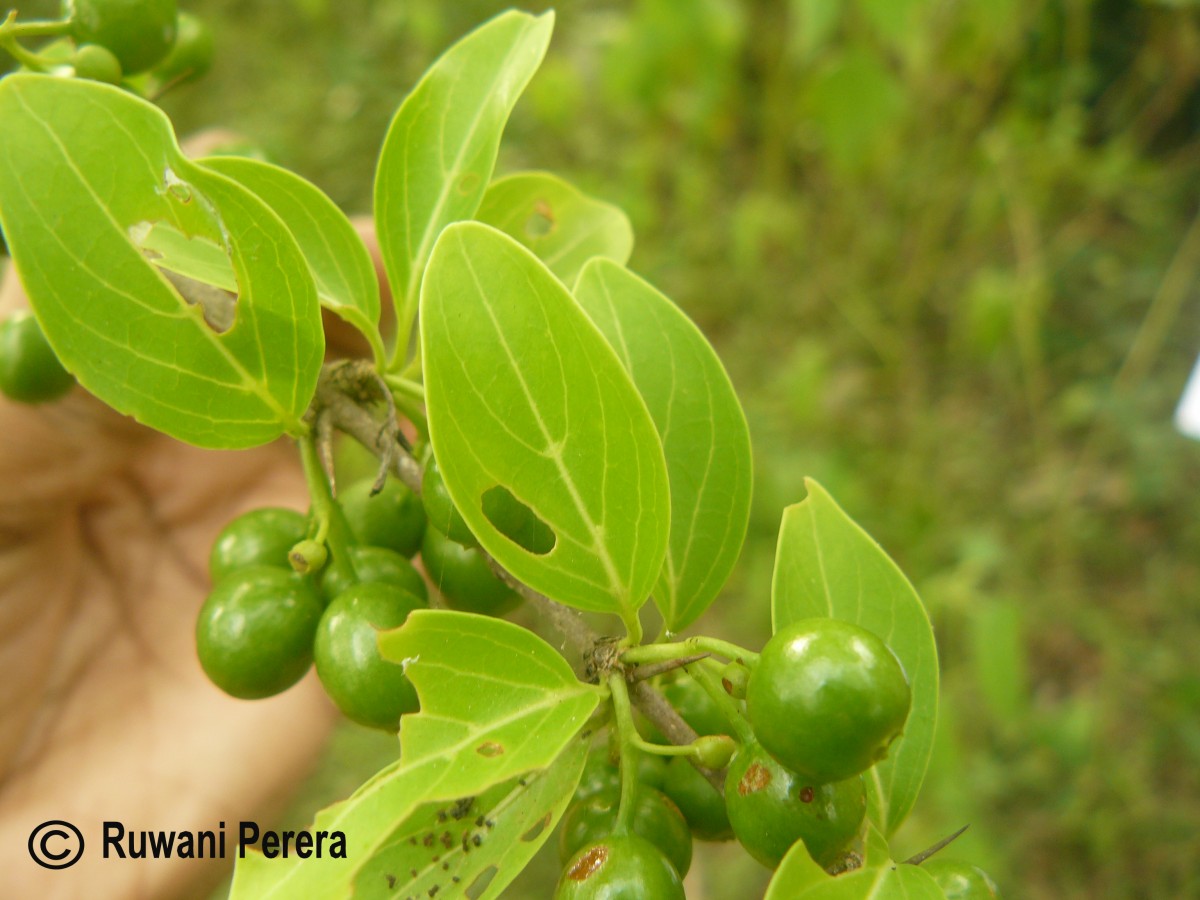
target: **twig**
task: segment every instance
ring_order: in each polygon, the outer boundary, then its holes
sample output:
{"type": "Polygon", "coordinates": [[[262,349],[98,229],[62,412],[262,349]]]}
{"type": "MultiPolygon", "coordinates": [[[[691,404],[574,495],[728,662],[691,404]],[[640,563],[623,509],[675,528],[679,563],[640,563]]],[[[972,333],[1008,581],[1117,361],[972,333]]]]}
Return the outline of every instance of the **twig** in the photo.
{"type": "MultiPolygon", "coordinates": [[[[323,372],[316,394],[318,418],[327,417],[332,426],[348,435],[381,458],[397,478],[418,495],[421,491],[423,468],[410,452],[394,421],[381,423],[346,391],[345,377],[336,368],[327,366],[323,372]]],[[[492,570],[507,584],[527,601],[562,637],[571,648],[585,658],[589,658],[596,646],[604,641],[604,636],[590,627],[576,612],[554,601],[515,578],[481,547],[480,552],[492,570]]],[[[631,700],[672,744],[691,744],[698,736],[664,697],[644,680],[634,679],[630,687],[631,700]]],[[[724,774],[696,766],[718,792],[723,792],[724,774]]]]}

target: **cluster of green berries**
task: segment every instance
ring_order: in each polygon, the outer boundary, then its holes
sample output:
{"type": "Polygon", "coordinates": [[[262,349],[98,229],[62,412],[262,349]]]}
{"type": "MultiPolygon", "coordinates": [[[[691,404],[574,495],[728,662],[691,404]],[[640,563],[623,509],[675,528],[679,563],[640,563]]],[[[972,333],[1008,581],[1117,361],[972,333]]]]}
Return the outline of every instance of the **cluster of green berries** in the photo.
{"type": "Polygon", "coordinates": [[[64,0],[62,12],[69,25],[69,32],[76,45],[69,61],[77,77],[119,85],[125,77],[144,74],[159,88],[195,79],[209,69],[213,55],[213,38],[207,26],[194,15],[178,11],[176,0],[64,0]]]}
{"type": "MultiPolygon", "coordinates": [[[[750,667],[735,661],[722,671],[720,680],[731,703],[719,705],[700,683],[684,672],[671,673],[658,684],[665,697],[701,738],[694,747],[721,736],[727,742],[723,760],[694,753],[703,766],[726,769],[722,795],[686,756],[649,757],[639,762],[637,790],[631,828],[615,829],[619,791],[617,769],[604,754],[590,762],[560,830],[560,850],[564,865],[555,900],[586,900],[644,897],[683,898],[682,880],[690,866],[693,838],[711,841],[737,839],[748,853],[764,865],[774,869],[794,844],[801,841],[814,861],[833,872],[852,866],[860,846],[866,812],[865,773],[883,758],[906,724],[912,696],[903,667],[887,645],[873,633],[845,621],[815,617],[781,628],[750,667]]],[[[939,862],[926,867],[951,898],[999,897],[988,876],[971,865],[939,862]]]]}
{"type": "Polygon", "coordinates": [[[410,560],[419,553],[426,573],[447,607],[497,616],[514,608],[521,599],[494,574],[478,549],[459,543],[435,525],[448,510],[460,519],[433,464],[429,462],[424,496],[433,498],[429,517],[423,500],[398,481],[388,479],[377,493],[371,480],[357,482],[338,495],[337,504],[354,540],[344,548],[344,559],[335,559],[326,544],[312,539],[310,518],[296,511],[276,508],[255,509],[230,522],[217,537],[208,560],[213,587],[199,615],[195,634],[201,666],[215,685],[236,698],[256,699],[275,695],[298,682],[313,664],[328,695],[348,718],[368,726],[395,731],[402,715],[418,709],[417,695],[400,666],[381,657],[377,644],[377,632],[401,626],[411,611],[429,606],[428,584],[410,560]]]}

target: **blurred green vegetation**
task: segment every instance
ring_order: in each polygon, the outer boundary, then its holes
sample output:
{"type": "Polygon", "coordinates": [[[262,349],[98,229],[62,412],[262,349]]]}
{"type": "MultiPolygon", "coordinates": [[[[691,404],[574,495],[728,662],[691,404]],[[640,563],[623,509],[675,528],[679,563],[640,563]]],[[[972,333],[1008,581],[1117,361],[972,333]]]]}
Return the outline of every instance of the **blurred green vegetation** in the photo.
{"type": "MultiPolygon", "coordinates": [[[[1200,4],[1190,0],[613,0],[561,5],[551,54],[515,113],[498,169],[550,168],[630,212],[639,241],[631,264],[687,309],[716,344],[746,405],[757,457],[756,499],[747,546],[728,592],[697,629],[758,645],[768,636],[770,574],[781,507],[802,498],[804,476],[815,476],[901,564],[925,599],[937,628],[944,681],[940,740],[918,811],[896,840],[904,856],[969,822],[954,852],[990,869],[1010,898],[1200,896],[1200,518],[1200,446],[1173,432],[1170,417],[1200,343],[1200,4]]],[[[294,3],[183,2],[212,22],[220,52],[211,76],[162,100],[182,133],[221,124],[261,144],[271,157],[311,178],[351,211],[369,211],[373,163],[391,113],[419,73],[447,44],[507,4],[477,0],[298,0],[294,3]]],[[[335,742],[328,767],[298,803],[297,817],[352,788],[395,744],[348,728],[335,742]]],[[[755,897],[767,873],[727,847],[698,856],[695,898],[755,897]]],[[[544,896],[554,861],[546,859],[510,895],[544,896]]]]}

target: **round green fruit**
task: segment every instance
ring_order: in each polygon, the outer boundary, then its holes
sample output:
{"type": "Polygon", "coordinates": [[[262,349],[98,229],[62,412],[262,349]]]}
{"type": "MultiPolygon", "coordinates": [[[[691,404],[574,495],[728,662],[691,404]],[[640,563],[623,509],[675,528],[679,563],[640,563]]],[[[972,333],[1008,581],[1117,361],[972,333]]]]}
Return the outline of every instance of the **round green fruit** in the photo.
{"type": "Polygon", "coordinates": [[[635,751],[637,762],[637,778],[639,783],[651,788],[661,789],[665,780],[667,761],[664,757],[656,754],[635,751]]]}
{"type": "Polygon", "coordinates": [[[601,792],[619,788],[620,780],[618,767],[611,762],[606,751],[598,750],[591,753],[587,760],[579,783],[573,796],[577,804],[601,792]]]}
{"type": "Polygon", "coordinates": [[[430,455],[425,463],[421,496],[428,522],[443,535],[462,545],[474,547],[478,543],[450,497],[434,457],[430,455]]]}
{"type": "Polygon", "coordinates": [[[65,370],[50,346],[37,320],[31,313],[22,311],[13,314],[0,325],[0,389],[8,398],[24,403],[34,404],[52,401],[65,395],[75,382],[73,376],[65,370]]]}
{"type": "MultiPolygon", "coordinates": [[[[574,795],[575,802],[580,802],[602,791],[618,789],[620,784],[619,768],[610,758],[607,751],[600,750],[592,753],[589,757],[574,795]]],[[[637,779],[640,784],[650,788],[661,789],[665,781],[667,762],[664,757],[654,754],[634,751],[637,761],[637,779]]]]}
{"type": "Polygon", "coordinates": [[[312,586],[289,570],[261,565],[238,571],[217,584],[202,607],[196,625],[197,651],[202,668],[213,683],[230,695],[243,699],[258,699],[279,693],[299,681],[311,665],[314,636],[322,613],[322,603],[312,586]]]}
{"type": "Polygon", "coordinates": [[[123,74],[119,61],[113,53],[103,46],[96,44],[85,44],[78,47],[72,56],[71,63],[76,77],[115,85],[120,83],[123,74]]]}
{"type": "Polygon", "coordinates": [[[356,577],[352,579],[339,568],[328,562],[322,573],[321,586],[326,596],[331,599],[335,598],[354,584],[377,582],[389,583],[408,591],[424,602],[428,602],[428,591],[424,580],[408,559],[392,550],[373,546],[354,546],[349,549],[350,559],[356,577]]]}
{"type": "Polygon", "coordinates": [[[701,773],[684,757],[674,757],[667,766],[662,789],[681,811],[693,834],[698,838],[710,841],[724,841],[733,838],[733,833],[728,817],[723,797],[701,773]]]}
{"type": "Polygon", "coordinates": [[[495,575],[480,552],[452,540],[435,528],[427,528],[423,539],[421,557],[432,584],[439,590],[448,606],[457,610],[490,615],[503,615],[518,606],[522,598],[495,575]]]}
{"type": "Polygon", "coordinates": [[[746,688],[748,719],[760,744],[781,763],[810,782],[822,784],[845,779],[861,773],[885,757],[890,744],[902,731],[911,704],[911,691],[901,663],[880,638],[855,624],[831,618],[810,618],[785,626],[766,643],[746,688]]]}
{"type": "Polygon", "coordinates": [[[169,52],[176,38],[177,0],[64,0],[64,15],[70,18],[72,35],[78,44],[99,44],[113,53],[127,76],[144,71],[162,60],[169,52]]]}
{"type": "Polygon", "coordinates": [[[988,874],[981,869],[968,862],[952,858],[944,858],[938,856],[922,863],[921,868],[931,875],[948,900],[1000,900],[1001,895],[997,886],[988,874]]]}
{"type": "MultiPolygon", "coordinates": [[[[672,801],[658,790],[641,785],[636,795],[632,824],[634,833],[650,841],[666,856],[681,877],[687,875],[692,859],[692,836],[683,815],[672,801]]],[[[610,835],[617,820],[620,792],[618,786],[595,793],[585,800],[574,803],[565,813],[559,836],[560,859],[565,862],[582,847],[610,835]]]]}
{"type": "Polygon", "coordinates": [[[829,867],[845,853],[859,832],[866,812],[865,792],[861,776],[832,784],[814,785],[783,767],[761,748],[752,744],[744,747],[729,767],[725,788],[726,808],[735,836],[752,857],[773,869],[796,841],[802,840],[812,858],[823,867],[829,867]]]}
{"type": "Polygon", "coordinates": [[[180,12],[177,17],[175,42],[166,56],[154,68],[152,74],[160,84],[180,84],[190,82],[204,75],[211,66],[215,51],[212,33],[206,24],[196,16],[187,12],[180,12]]]}
{"type": "Polygon", "coordinates": [[[355,537],[364,544],[387,548],[410,558],[419,551],[426,526],[426,517],[420,499],[402,483],[389,478],[380,493],[371,495],[374,479],[366,479],[353,484],[339,494],[338,498],[355,537]]]}
{"type": "Polygon", "coordinates": [[[680,877],[672,865],[654,844],[636,835],[610,835],[604,839],[584,846],[566,863],[554,894],[556,900],[686,900],[680,877]]]}
{"type": "Polygon", "coordinates": [[[662,685],[662,693],[685,721],[701,736],[710,735],[729,734],[732,729],[719,708],[699,683],[685,672],[679,671],[662,685]]]}
{"type": "Polygon", "coordinates": [[[336,597],[325,610],[317,629],[313,651],[317,673],[328,695],[348,718],[363,725],[393,731],[398,729],[401,716],[418,708],[418,697],[400,665],[381,658],[377,642],[378,631],[398,627],[403,624],[411,611],[427,605],[409,592],[392,584],[373,582],[354,585],[336,597]]]}
{"type": "Polygon", "coordinates": [[[308,525],[307,518],[298,511],[284,508],[265,507],[250,511],[234,519],[223,528],[212,546],[209,561],[209,570],[213,582],[218,583],[238,570],[251,566],[268,565],[290,570],[289,554],[294,546],[305,538],[308,525]]]}

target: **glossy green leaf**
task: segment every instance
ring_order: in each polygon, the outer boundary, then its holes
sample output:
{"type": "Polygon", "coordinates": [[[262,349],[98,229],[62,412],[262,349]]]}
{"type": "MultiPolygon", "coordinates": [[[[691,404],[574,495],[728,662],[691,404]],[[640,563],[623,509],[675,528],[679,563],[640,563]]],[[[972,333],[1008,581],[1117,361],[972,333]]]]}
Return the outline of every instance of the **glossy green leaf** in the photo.
{"type": "Polygon", "coordinates": [[[912,689],[912,708],[902,736],[891,747],[887,759],[865,772],[869,813],[886,835],[893,834],[913,806],[925,774],[933,744],[937,709],[938,667],[935,642],[928,616],[913,587],[884,551],[834,501],[817,483],[807,478],[808,498],[785,509],[779,536],[772,590],[773,625],[776,630],[803,617],[828,616],[856,623],[880,636],[901,660],[912,689]]]}
{"type": "Polygon", "coordinates": [[[521,172],[497,179],[489,186],[476,215],[476,219],[501,230],[531,250],[568,286],[573,285],[585,263],[593,257],[604,257],[624,266],[632,251],[634,238],[631,224],[623,211],[614,205],[591,198],[564,180],[545,172],[521,172]]]}
{"type": "Polygon", "coordinates": [[[628,623],[650,593],[664,558],[669,528],[669,491],[661,444],[645,405],[608,343],[554,275],[526,249],[496,230],[478,223],[458,223],[446,229],[431,258],[421,297],[422,345],[431,442],[450,495],[481,544],[516,578],[554,599],[581,609],[622,614],[628,623]],[[554,543],[548,553],[533,553],[506,537],[483,513],[483,495],[498,485],[508,490],[554,532],[554,543]]]}
{"type": "Polygon", "coordinates": [[[541,62],[548,45],[555,18],[552,11],[537,17],[512,10],[501,14],[461,39],[436,61],[400,107],[391,123],[382,149],[375,182],[375,215],[380,245],[397,305],[402,335],[416,311],[421,276],[438,235],[448,223],[473,217],[491,178],[503,129],[516,101],[541,62]]]}
{"type": "MultiPolygon", "coordinates": [[[[422,711],[401,719],[401,760],[374,776],[350,798],[319,813],[312,829],[345,832],[350,849],[347,859],[267,859],[253,852],[238,864],[231,897],[258,900],[349,897],[350,887],[373,857],[391,846],[393,837],[426,804],[456,801],[552,765],[568,747],[585,743],[575,739],[600,701],[602,689],[578,681],[561,654],[528,630],[500,619],[442,610],[418,610],[399,629],[379,635],[382,655],[402,662],[419,695],[422,711]]],[[[571,781],[569,770],[553,778],[571,781]]]]}
{"type": "Polygon", "coordinates": [[[878,831],[871,828],[864,867],[832,877],[825,873],[809,856],[802,842],[794,845],[780,864],[768,887],[763,900],[894,900],[944,900],[944,894],[929,875],[917,867],[896,863],[890,859],[886,841],[878,831]]]}
{"type": "Polygon", "coordinates": [[[603,691],[579,681],[564,658],[541,638],[521,626],[487,616],[441,610],[421,610],[411,614],[403,628],[381,635],[379,642],[382,656],[406,664],[406,672],[421,698],[421,713],[403,718],[400,732],[402,755],[412,766],[431,760],[430,777],[439,777],[439,791],[450,796],[462,795],[549,763],[595,710],[603,691]]]}
{"type": "Polygon", "coordinates": [[[324,350],[315,286],[297,246],[284,224],[255,196],[232,181],[187,160],[178,149],[168,121],[159,109],[121,90],[97,83],[32,75],[10,75],[0,83],[0,222],[29,298],[57,355],[86,388],[116,409],[181,440],[206,447],[246,447],[270,441],[285,430],[298,431],[315,386],[324,350]],[[198,238],[228,255],[238,291],[236,300],[208,284],[168,276],[152,262],[159,252],[139,244],[161,224],[181,237],[198,238]]]}
{"type": "Polygon", "coordinates": [[[313,274],[321,304],[362,332],[381,358],[383,353],[378,327],[380,315],[380,290],[374,267],[368,250],[349,219],[317,186],[297,175],[266,162],[246,157],[223,156],[203,159],[202,164],[240,183],[264,201],[285,223],[299,246],[313,274]]]}
{"type": "Polygon", "coordinates": [[[668,627],[676,632],[694,621],[715,598],[737,561],[747,529],[752,487],[752,462],[749,432],[742,408],[721,362],[701,332],[674,303],[637,276],[609,260],[594,260],[585,267],[575,290],[577,300],[610,342],[646,403],[662,442],[668,470],[671,501],[671,527],[668,551],[653,594],[668,627]]]}
{"type": "Polygon", "coordinates": [[[414,811],[361,870],[354,882],[355,898],[396,897],[443,897],[466,896],[482,899],[498,897],[553,833],[578,784],[587,757],[588,741],[576,740],[546,769],[493,786],[480,794],[451,801],[426,804],[414,811]]]}

